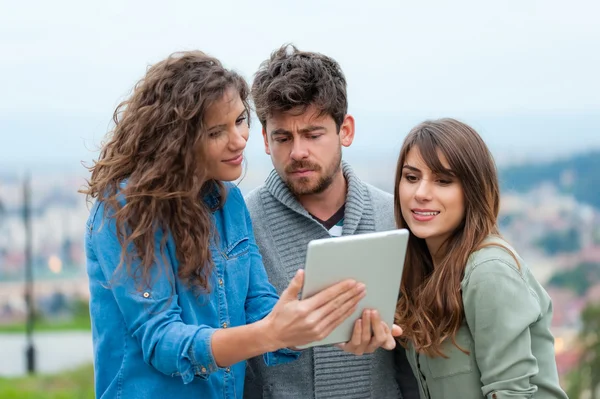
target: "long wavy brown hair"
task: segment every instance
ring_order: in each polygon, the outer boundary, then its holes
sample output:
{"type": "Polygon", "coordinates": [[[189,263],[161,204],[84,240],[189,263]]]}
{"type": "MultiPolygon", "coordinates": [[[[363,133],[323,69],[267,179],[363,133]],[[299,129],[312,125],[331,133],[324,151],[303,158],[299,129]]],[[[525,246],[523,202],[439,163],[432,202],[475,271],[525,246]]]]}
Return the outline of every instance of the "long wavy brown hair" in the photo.
{"type": "Polygon", "coordinates": [[[236,89],[248,112],[248,86],[244,79],[234,72],[228,70],[216,59],[200,51],[178,52],[150,67],[144,77],[135,85],[131,97],[117,106],[113,116],[114,128],[108,135],[97,160],[89,169],[91,177],[82,191],[90,201],[93,197],[105,204],[115,216],[118,237],[123,249],[119,268],[124,265],[129,275],[138,278],[146,285],[150,285],[150,271],[156,261],[155,234],[159,231],[165,233],[160,244],[160,256],[164,256],[167,233],[171,234],[176,244],[176,256],[179,262],[178,276],[184,283],[201,290],[209,290],[208,280],[213,265],[209,247],[212,230],[211,208],[204,199],[207,194],[214,194],[218,200],[215,209],[223,205],[225,195],[222,184],[207,177],[205,145],[207,139],[203,119],[208,107],[222,98],[227,90],[236,89]],[[133,259],[139,261],[141,266],[132,270],[133,259]]]}
{"type": "Polygon", "coordinates": [[[416,148],[433,173],[448,173],[438,154],[443,154],[453,173],[460,182],[464,194],[465,214],[461,224],[441,246],[442,255],[440,263],[435,265],[424,240],[410,234],[401,285],[401,295],[397,306],[396,321],[404,330],[401,342],[405,345],[407,340],[411,341],[417,351],[432,356],[446,356],[441,349],[442,343],[449,338],[460,349],[455,340],[455,336],[464,319],[461,284],[468,258],[475,251],[483,246],[484,239],[491,234],[498,235],[497,222],[500,199],[497,172],[493,157],[481,137],[470,126],[453,119],[441,119],[421,123],[410,131],[401,148],[396,171],[394,203],[396,224],[400,228],[410,229],[403,217],[399,196],[399,187],[406,158],[411,149],[416,148]]]}

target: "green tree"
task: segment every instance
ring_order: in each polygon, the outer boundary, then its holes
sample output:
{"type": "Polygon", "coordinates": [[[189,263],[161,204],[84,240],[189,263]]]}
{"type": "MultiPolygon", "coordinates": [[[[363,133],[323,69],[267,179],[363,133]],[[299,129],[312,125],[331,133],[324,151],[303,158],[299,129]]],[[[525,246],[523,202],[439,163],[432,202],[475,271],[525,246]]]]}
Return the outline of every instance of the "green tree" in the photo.
{"type": "Polygon", "coordinates": [[[565,230],[548,232],[535,243],[539,247],[548,255],[552,256],[561,253],[572,253],[577,252],[581,249],[580,234],[575,228],[565,230]]]}
{"type": "Polygon", "coordinates": [[[585,295],[589,288],[600,282],[600,264],[596,263],[584,262],[577,265],[575,268],[566,270],[561,270],[555,273],[548,282],[548,285],[558,287],[570,289],[580,297],[585,295]]]}
{"type": "Polygon", "coordinates": [[[598,399],[597,393],[600,389],[600,303],[586,306],[581,316],[582,324],[582,329],[580,333],[580,340],[582,347],[582,354],[579,371],[571,376],[569,386],[568,393],[570,398],[575,399],[579,398],[584,391],[590,391],[590,399],[598,399]]]}
{"type": "Polygon", "coordinates": [[[527,192],[543,183],[550,183],[557,187],[561,192],[571,194],[580,202],[600,208],[600,196],[597,188],[600,184],[600,174],[596,172],[600,169],[600,151],[595,150],[585,153],[577,154],[565,159],[541,163],[533,162],[528,164],[511,166],[500,170],[500,180],[503,191],[527,192]],[[565,184],[563,177],[565,173],[569,173],[573,177],[569,184],[565,184]]]}

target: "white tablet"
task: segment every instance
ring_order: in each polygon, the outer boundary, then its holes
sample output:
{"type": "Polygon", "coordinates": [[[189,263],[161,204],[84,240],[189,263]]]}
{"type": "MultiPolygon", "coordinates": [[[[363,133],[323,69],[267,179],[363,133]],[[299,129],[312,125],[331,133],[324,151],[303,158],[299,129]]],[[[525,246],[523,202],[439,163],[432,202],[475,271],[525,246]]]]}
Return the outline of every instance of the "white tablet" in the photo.
{"type": "Polygon", "coordinates": [[[366,284],[366,295],[360,302],[355,312],[323,340],[308,344],[300,348],[347,342],[351,339],[355,321],[360,317],[364,309],[377,309],[382,320],[392,327],[397,302],[408,241],[409,233],[405,228],[391,231],[370,233],[314,240],[308,243],[305,267],[305,279],[301,299],[305,299],[342,280],[353,279],[366,284]]]}

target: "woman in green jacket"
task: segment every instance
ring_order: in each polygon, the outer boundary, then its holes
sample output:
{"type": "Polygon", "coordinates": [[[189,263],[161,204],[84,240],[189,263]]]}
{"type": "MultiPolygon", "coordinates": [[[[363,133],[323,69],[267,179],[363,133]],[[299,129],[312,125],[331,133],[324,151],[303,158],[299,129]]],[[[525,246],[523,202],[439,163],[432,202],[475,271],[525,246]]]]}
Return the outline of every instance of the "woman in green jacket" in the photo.
{"type": "Polygon", "coordinates": [[[398,161],[395,184],[395,214],[398,227],[409,229],[411,233],[401,286],[401,296],[397,306],[396,321],[405,331],[401,342],[407,349],[407,356],[419,383],[421,398],[426,399],[463,399],[568,398],[559,384],[555,359],[554,339],[550,331],[552,305],[549,296],[514,249],[500,237],[497,225],[499,206],[499,185],[494,161],[485,143],[471,127],[452,119],[442,119],[422,123],[413,129],[405,139],[398,161]]]}

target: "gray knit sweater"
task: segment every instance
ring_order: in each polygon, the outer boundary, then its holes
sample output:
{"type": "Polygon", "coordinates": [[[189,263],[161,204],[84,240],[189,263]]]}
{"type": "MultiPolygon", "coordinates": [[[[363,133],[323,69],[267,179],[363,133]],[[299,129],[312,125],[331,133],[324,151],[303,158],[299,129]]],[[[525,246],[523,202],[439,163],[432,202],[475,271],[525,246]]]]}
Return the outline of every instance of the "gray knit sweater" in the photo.
{"type": "MultiPolygon", "coordinates": [[[[249,360],[246,375],[244,398],[309,399],[342,398],[346,399],[363,398],[394,399],[402,397],[395,377],[394,354],[381,348],[371,355],[355,356],[344,352],[331,345],[305,350],[296,362],[266,368],[261,357],[249,360]]],[[[291,193],[276,172],[272,171],[264,185],[247,194],[246,200],[252,219],[256,239],[270,280],[280,294],[286,287],[298,268],[302,269],[309,240],[329,237],[329,232],[304,209],[291,193]]],[[[392,196],[359,180],[347,163],[343,163],[343,172],[348,184],[348,189],[342,234],[347,235],[395,229],[392,196]]],[[[405,377],[413,384],[414,378],[407,367],[408,373],[405,377]]]]}

